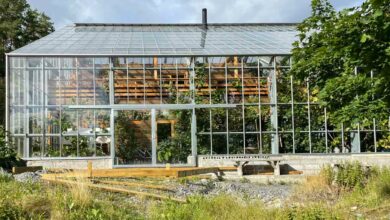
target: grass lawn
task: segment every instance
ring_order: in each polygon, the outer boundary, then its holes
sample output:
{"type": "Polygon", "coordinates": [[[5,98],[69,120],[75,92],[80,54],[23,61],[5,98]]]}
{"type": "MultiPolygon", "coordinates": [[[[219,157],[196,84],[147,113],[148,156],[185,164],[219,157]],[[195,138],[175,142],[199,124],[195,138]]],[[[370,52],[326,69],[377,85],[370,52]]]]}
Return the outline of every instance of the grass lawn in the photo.
{"type": "Polygon", "coordinates": [[[136,198],[126,195],[93,190],[86,187],[81,179],[77,185],[71,186],[54,185],[41,182],[37,183],[20,183],[5,175],[0,175],[0,219],[203,219],[221,219],[225,220],[236,219],[390,219],[390,168],[374,169],[367,171],[359,163],[349,163],[337,172],[325,167],[319,176],[308,178],[306,182],[295,187],[293,195],[283,202],[282,207],[268,207],[259,200],[237,198],[230,195],[219,195],[215,196],[199,195],[187,197],[187,203],[183,204],[167,200],[159,201],[143,198],[136,198]]]}

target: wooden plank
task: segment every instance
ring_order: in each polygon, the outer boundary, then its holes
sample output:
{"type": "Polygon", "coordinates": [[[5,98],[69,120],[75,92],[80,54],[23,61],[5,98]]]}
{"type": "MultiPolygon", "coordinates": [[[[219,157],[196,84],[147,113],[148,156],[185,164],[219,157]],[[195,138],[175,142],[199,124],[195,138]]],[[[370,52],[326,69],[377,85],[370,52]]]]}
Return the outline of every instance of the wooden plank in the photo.
{"type": "Polygon", "coordinates": [[[41,166],[30,166],[28,167],[12,167],[12,173],[14,174],[18,174],[26,172],[35,172],[39,170],[41,170],[44,168],[41,166]]]}
{"type": "Polygon", "coordinates": [[[215,173],[219,172],[219,169],[216,167],[210,167],[206,168],[197,168],[186,170],[179,170],[178,173],[178,177],[183,177],[196,175],[201,174],[211,173],[215,173]]]}
{"type": "MultiPolygon", "coordinates": [[[[201,168],[197,167],[170,167],[170,169],[160,168],[129,168],[107,169],[94,169],[92,173],[92,177],[153,177],[175,177],[173,178],[195,175],[209,173],[215,173],[220,170],[216,167],[201,168]]],[[[69,172],[64,173],[46,174],[42,175],[48,178],[63,177],[91,177],[87,170],[76,170],[69,172]]]]}
{"type": "Polygon", "coordinates": [[[135,187],[148,188],[152,189],[156,189],[165,191],[169,191],[174,192],[174,190],[168,187],[155,185],[149,184],[138,183],[132,182],[114,181],[97,180],[93,180],[94,182],[99,183],[114,185],[130,186],[135,187]]]}
{"type": "Polygon", "coordinates": [[[90,188],[104,191],[120,193],[137,196],[160,200],[169,200],[181,203],[186,203],[186,201],[181,199],[178,199],[166,196],[155,194],[145,192],[141,192],[137,191],[118,188],[101,185],[98,185],[90,183],[79,183],[75,181],[66,180],[50,178],[44,177],[46,178],[41,178],[44,180],[48,182],[67,185],[78,185],[82,184],[90,188]]]}

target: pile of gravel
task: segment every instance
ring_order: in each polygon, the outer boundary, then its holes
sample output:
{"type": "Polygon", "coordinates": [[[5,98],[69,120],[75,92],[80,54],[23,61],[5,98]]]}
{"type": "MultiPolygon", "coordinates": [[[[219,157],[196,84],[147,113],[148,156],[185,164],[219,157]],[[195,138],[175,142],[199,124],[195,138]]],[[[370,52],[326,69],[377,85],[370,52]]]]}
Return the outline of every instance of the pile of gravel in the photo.
{"type": "Polygon", "coordinates": [[[254,183],[247,183],[231,181],[222,181],[206,180],[202,180],[198,182],[189,183],[184,185],[177,186],[175,195],[179,197],[184,197],[192,195],[207,195],[214,196],[222,194],[228,194],[239,198],[260,199],[265,203],[274,205],[288,198],[291,194],[293,190],[291,185],[261,185],[254,183]]]}
{"type": "Polygon", "coordinates": [[[42,173],[41,171],[38,171],[34,172],[27,172],[19,174],[15,174],[14,177],[15,180],[19,182],[39,182],[41,178],[40,174],[42,173]]]}
{"type": "Polygon", "coordinates": [[[242,196],[253,199],[259,199],[266,203],[271,202],[275,200],[284,200],[291,194],[292,190],[292,185],[260,185],[251,183],[231,182],[214,182],[214,189],[208,194],[213,194],[217,195],[222,193],[235,195],[242,196]]]}

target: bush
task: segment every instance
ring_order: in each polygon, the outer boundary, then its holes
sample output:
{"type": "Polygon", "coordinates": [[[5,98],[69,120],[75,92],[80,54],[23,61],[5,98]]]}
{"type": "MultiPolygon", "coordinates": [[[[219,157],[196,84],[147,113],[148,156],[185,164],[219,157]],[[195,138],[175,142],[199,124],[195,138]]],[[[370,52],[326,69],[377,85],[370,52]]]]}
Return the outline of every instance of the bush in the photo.
{"type": "Polygon", "coordinates": [[[385,199],[390,199],[390,168],[383,168],[374,176],[373,176],[369,184],[368,183],[368,188],[375,193],[377,197],[385,199]]]}
{"type": "Polygon", "coordinates": [[[0,167],[0,182],[8,182],[12,180],[13,180],[13,176],[9,173],[5,171],[0,167]]]}
{"type": "Polygon", "coordinates": [[[333,168],[328,165],[322,168],[320,175],[325,179],[327,184],[330,185],[334,184],[339,187],[349,190],[358,187],[360,188],[365,186],[371,174],[370,170],[366,169],[360,162],[356,161],[346,162],[340,164],[338,168],[333,168]]]}
{"type": "Polygon", "coordinates": [[[0,168],[2,168],[6,170],[11,170],[13,166],[26,166],[26,162],[17,157],[17,152],[16,154],[15,150],[10,142],[6,142],[6,132],[4,128],[5,127],[0,126],[0,168]]]}
{"type": "Polygon", "coordinates": [[[279,218],[281,219],[285,219],[304,220],[308,220],[335,219],[339,219],[339,213],[335,212],[328,207],[320,204],[310,205],[312,206],[302,207],[295,207],[285,210],[285,213],[279,218]]]}

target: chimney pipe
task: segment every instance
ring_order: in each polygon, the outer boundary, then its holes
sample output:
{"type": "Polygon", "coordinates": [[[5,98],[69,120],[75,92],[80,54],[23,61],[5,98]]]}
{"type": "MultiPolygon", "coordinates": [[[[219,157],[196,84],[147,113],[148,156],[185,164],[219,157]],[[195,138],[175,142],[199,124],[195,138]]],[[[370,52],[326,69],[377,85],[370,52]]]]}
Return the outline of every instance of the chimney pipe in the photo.
{"type": "Polygon", "coordinates": [[[204,8],[202,10],[202,24],[204,29],[207,29],[207,10],[208,9],[204,8]]]}

